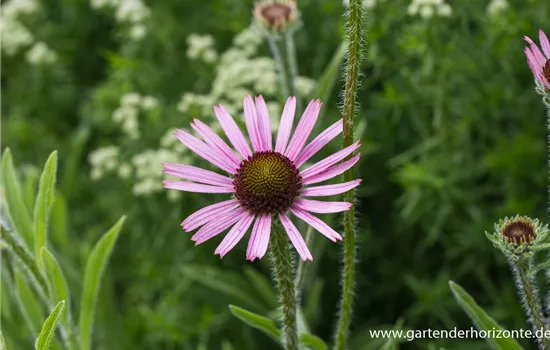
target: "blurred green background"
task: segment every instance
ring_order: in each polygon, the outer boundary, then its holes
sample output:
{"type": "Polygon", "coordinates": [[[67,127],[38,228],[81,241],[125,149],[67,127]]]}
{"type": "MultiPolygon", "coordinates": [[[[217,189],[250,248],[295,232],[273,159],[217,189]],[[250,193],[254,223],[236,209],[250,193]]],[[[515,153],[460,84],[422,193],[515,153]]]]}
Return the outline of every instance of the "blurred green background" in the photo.
{"type": "MultiPolygon", "coordinates": [[[[212,105],[223,102],[238,117],[244,93],[264,94],[273,113],[280,112],[274,67],[267,44],[250,29],[253,2],[228,0],[197,1],[81,0],[2,0],[2,146],[12,150],[30,211],[40,170],[51,150],[59,150],[58,193],[51,219],[50,243],[68,278],[76,307],[84,263],[94,243],[123,213],[128,216],[104,277],[95,321],[93,349],[277,349],[278,345],[259,331],[250,328],[229,314],[228,303],[265,315],[274,311],[274,296],[260,288],[270,275],[267,260],[246,263],[244,241],[222,260],[213,254],[219,238],[195,248],[178,224],[191,212],[221,199],[221,195],[169,194],[161,188],[161,161],[199,162],[169,137],[174,128],[187,128],[193,116],[214,124],[212,105]]],[[[453,13],[438,13],[438,4],[427,10],[415,12],[409,0],[366,1],[366,47],[357,121],[362,157],[355,173],[364,180],[358,192],[359,237],[357,294],[350,349],[378,349],[383,341],[371,339],[367,330],[391,327],[400,321],[405,329],[469,329],[471,324],[449,291],[448,280],[459,282],[495,319],[508,329],[527,328],[506,261],[484,237],[499,217],[521,214],[546,220],[546,134],[544,110],[523,53],[523,35],[537,38],[539,28],[550,30],[550,2],[543,0],[447,0],[453,13]]],[[[345,5],[336,0],[297,0],[303,21],[296,40],[304,102],[342,41],[345,5]]],[[[341,245],[328,242],[319,236],[312,245],[314,260],[308,267],[301,304],[311,331],[330,343],[337,314],[341,245]]],[[[3,279],[1,327],[12,349],[30,349],[34,336],[27,328],[3,279]]],[[[402,348],[488,349],[483,340],[439,339],[402,344],[402,348]]],[[[327,101],[317,132],[339,119],[340,78],[327,101]]],[[[323,218],[340,229],[340,216],[323,218]]],[[[9,260],[4,256],[3,274],[9,276],[9,260]]],[[[323,153],[337,150],[340,144],[334,141],[323,153]]],[[[521,340],[527,349],[535,345],[521,340]]]]}

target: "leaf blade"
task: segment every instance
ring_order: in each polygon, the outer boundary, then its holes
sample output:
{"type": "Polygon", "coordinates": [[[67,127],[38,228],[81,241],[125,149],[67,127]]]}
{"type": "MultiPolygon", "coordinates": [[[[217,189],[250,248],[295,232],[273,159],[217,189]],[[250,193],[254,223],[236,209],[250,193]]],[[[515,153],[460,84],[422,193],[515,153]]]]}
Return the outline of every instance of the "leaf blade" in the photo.
{"type": "Polygon", "coordinates": [[[268,318],[254,313],[239,307],[233,305],[229,305],[230,312],[237,318],[250,326],[259,330],[270,337],[274,340],[280,343],[281,339],[281,334],[274,321],[268,318]]]}
{"type": "MultiPolygon", "coordinates": [[[[452,281],[449,281],[450,288],[455,298],[463,310],[469,315],[473,322],[479,329],[488,331],[494,329],[500,330],[504,329],[480,307],[472,296],[467,293],[461,286],[452,281]]],[[[485,339],[496,349],[511,350],[519,350],[523,348],[512,338],[491,338],[489,337],[485,339]]]]}
{"type": "Polygon", "coordinates": [[[91,345],[91,335],[93,323],[94,311],[102,275],[119,233],[125,219],[124,215],[108,232],[104,234],[96,244],[91,252],[86,265],[84,277],[84,282],[80,307],[79,324],[80,344],[81,350],[89,350],[91,345]]]}
{"type": "Polygon", "coordinates": [[[49,350],[55,333],[56,326],[63,313],[65,306],[65,301],[63,300],[57,304],[43,324],[41,331],[35,343],[36,350],[49,350]]]}
{"type": "Polygon", "coordinates": [[[36,260],[41,261],[40,256],[41,248],[45,247],[47,239],[47,226],[51,208],[55,197],[55,184],[57,169],[57,151],[53,151],[50,155],[47,160],[40,178],[39,185],[39,190],[35,202],[34,213],[35,237],[34,242],[36,260]]]}

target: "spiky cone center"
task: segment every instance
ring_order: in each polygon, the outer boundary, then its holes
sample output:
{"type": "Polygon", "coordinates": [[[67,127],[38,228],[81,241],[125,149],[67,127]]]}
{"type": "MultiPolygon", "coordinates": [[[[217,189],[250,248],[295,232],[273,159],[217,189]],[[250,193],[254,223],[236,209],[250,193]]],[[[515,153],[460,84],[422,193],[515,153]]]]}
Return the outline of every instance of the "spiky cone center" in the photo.
{"type": "Polygon", "coordinates": [[[548,59],[544,65],[542,69],[542,73],[545,78],[546,78],[549,83],[550,81],[550,59],[548,59]]]}
{"type": "Polygon", "coordinates": [[[302,181],[299,171],[292,161],[285,156],[277,152],[269,151],[264,151],[256,153],[241,163],[233,182],[236,197],[242,206],[257,215],[269,213],[274,214],[284,212],[289,209],[299,195],[299,192],[302,187],[302,181]]]}
{"type": "Polygon", "coordinates": [[[518,218],[505,223],[501,230],[502,237],[508,242],[513,244],[517,246],[524,244],[528,244],[532,243],[535,239],[536,235],[536,226],[530,219],[526,218],[518,218]]]}
{"type": "Polygon", "coordinates": [[[264,0],[255,4],[254,17],[270,29],[279,29],[291,23],[295,20],[297,12],[296,2],[293,0],[282,0],[276,1],[264,0]]]}

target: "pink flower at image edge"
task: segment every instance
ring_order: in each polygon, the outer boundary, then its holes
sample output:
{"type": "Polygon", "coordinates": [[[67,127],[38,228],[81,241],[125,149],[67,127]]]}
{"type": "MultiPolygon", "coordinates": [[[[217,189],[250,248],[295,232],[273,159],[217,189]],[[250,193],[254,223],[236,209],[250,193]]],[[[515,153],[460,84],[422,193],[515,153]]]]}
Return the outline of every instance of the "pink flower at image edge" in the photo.
{"type": "Polygon", "coordinates": [[[272,223],[278,217],[288,237],[303,260],[312,260],[312,256],[301,234],[289,217],[289,212],[333,241],[342,240],[341,235],[312,213],[335,213],[349,210],[353,204],[347,202],[321,201],[304,198],[342,194],[358,186],[362,180],[355,180],[344,183],[316,186],[311,186],[340,175],[359,161],[359,154],[343,161],[359,148],[359,141],[323,159],[304,169],[300,169],[310,158],[341,133],[343,129],[343,119],[337,121],[308,143],[308,139],[315,125],[322,105],[319,100],[310,102],[292,134],[296,105],[296,97],[289,97],[284,107],[276,139],[272,139],[271,123],[266,104],[261,95],[254,101],[251,96],[246,96],[243,103],[246,128],[248,133],[247,140],[235,121],[221,105],[214,107],[215,114],[232,148],[207,125],[196,119],[190,124],[199,137],[179,129],[175,132],[175,136],[192,151],[228,174],[224,175],[190,165],[163,163],[165,173],[177,176],[188,181],[164,180],[164,187],[188,192],[233,194],[234,198],[202,208],[185,219],[181,225],[187,232],[199,229],[192,237],[196,246],[230,229],[214,252],[223,257],[242,239],[249,228],[253,225],[245,258],[252,261],[265,255],[269,242],[272,223]]]}
{"type": "Polygon", "coordinates": [[[539,39],[542,50],[537,46],[535,42],[525,35],[524,40],[528,42],[530,46],[525,48],[525,54],[526,54],[528,63],[536,79],[544,86],[548,89],[550,89],[550,43],[545,33],[541,30],[539,30],[539,39]]]}

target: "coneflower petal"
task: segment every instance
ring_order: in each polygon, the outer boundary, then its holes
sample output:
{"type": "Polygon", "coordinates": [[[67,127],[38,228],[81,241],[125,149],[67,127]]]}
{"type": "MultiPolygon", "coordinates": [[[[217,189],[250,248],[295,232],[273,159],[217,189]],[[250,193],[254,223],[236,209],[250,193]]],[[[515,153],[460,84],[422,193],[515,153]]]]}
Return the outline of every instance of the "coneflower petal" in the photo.
{"type": "Polygon", "coordinates": [[[304,180],[308,178],[319,174],[338,162],[342,160],[359,148],[359,141],[357,141],[349,146],[316,163],[303,171],[301,175],[304,180]]]}
{"type": "Polygon", "coordinates": [[[223,217],[227,213],[240,206],[240,202],[236,199],[232,199],[221,202],[207,206],[195,212],[185,219],[181,224],[184,229],[189,232],[207,223],[216,218],[223,217]]]}
{"type": "Polygon", "coordinates": [[[233,146],[240,154],[244,159],[251,157],[252,153],[244,135],[230,114],[226,111],[224,107],[220,105],[221,106],[215,106],[214,109],[217,118],[219,122],[227,137],[233,146]]]}
{"type": "Polygon", "coordinates": [[[193,166],[180,164],[166,163],[162,163],[162,165],[165,169],[164,172],[169,174],[183,178],[187,180],[199,182],[206,184],[224,186],[233,186],[233,180],[228,177],[219,174],[214,172],[193,166]]]}
{"type": "Polygon", "coordinates": [[[313,260],[312,256],[302,236],[296,227],[287,216],[282,212],[279,216],[281,222],[286,231],[289,238],[300,256],[302,260],[313,260]]]}
{"type": "Polygon", "coordinates": [[[273,147],[272,140],[272,132],[271,128],[269,115],[268,111],[267,106],[262,96],[256,97],[256,111],[258,119],[258,124],[259,134],[263,144],[263,151],[272,151],[273,147]]]}
{"type": "Polygon", "coordinates": [[[334,213],[341,212],[349,210],[352,206],[352,204],[347,202],[338,202],[310,200],[301,198],[295,201],[293,208],[298,208],[310,212],[323,214],[328,213],[334,213]]]}
{"type": "Polygon", "coordinates": [[[539,40],[543,51],[546,56],[546,58],[550,60],[550,43],[548,38],[545,33],[541,30],[539,30],[539,40]]]}
{"type": "Polygon", "coordinates": [[[174,189],[187,192],[210,193],[233,193],[235,189],[231,186],[216,186],[200,184],[175,180],[163,180],[164,188],[170,189],[174,189]]]}
{"type": "Polygon", "coordinates": [[[331,141],[343,131],[343,119],[341,119],[329,127],[320,134],[303,149],[297,157],[294,163],[295,163],[296,167],[299,167],[303,164],[331,141]]]}
{"type": "Polygon", "coordinates": [[[294,161],[299,153],[300,153],[316,123],[320,110],[321,106],[321,102],[318,100],[314,101],[312,100],[306,109],[301,118],[295,130],[291,140],[285,153],[285,154],[290,160],[294,161]]]}
{"type": "Polygon", "coordinates": [[[338,240],[342,240],[341,235],[320,219],[303,210],[296,208],[294,208],[290,211],[299,218],[311,226],[325,236],[334,242],[338,240]]]}
{"type": "Polygon", "coordinates": [[[200,229],[196,234],[192,236],[191,240],[195,242],[195,245],[198,245],[216,236],[231,226],[240,219],[248,213],[243,208],[236,208],[228,213],[224,216],[224,220],[218,220],[212,221],[207,224],[200,229]]]}
{"type": "Polygon", "coordinates": [[[194,121],[191,125],[196,132],[211,146],[216,148],[231,161],[232,161],[237,168],[240,165],[241,161],[235,154],[235,152],[227,145],[223,139],[216,134],[210,127],[199,120],[195,118],[194,121]]]}
{"type": "Polygon", "coordinates": [[[253,221],[255,216],[251,213],[247,212],[230,230],[216,249],[214,254],[219,254],[222,259],[229,251],[233,249],[236,244],[240,241],[248,230],[251,225],[253,221]]]}
{"type": "Polygon", "coordinates": [[[244,107],[244,111],[245,121],[249,136],[250,140],[255,151],[258,152],[263,151],[263,143],[260,137],[259,130],[258,116],[257,115],[255,106],[251,96],[245,96],[243,103],[244,107]]]}
{"type": "Polygon", "coordinates": [[[301,193],[304,196],[328,196],[340,194],[347,192],[352,189],[358,186],[362,180],[360,179],[338,184],[325,185],[305,188],[301,193]]]}
{"type": "Polygon", "coordinates": [[[255,224],[248,244],[246,256],[247,260],[253,261],[257,258],[262,258],[266,253],[270,237],[271,227],[271,214],[264,214],[257,219],[255,224]]]}
{"type": "Polygon", "coordinates": [[[303,179],[303,184],[306,185],[322,182],[335,177],[343,173],[347,170],[355,165],[358,161],[360,157],[360,154],[355,155],[355,156],[348,160],[332,166],[326,170],[316,175],[308,177],[307,179],[303,179]]]}
{"type": "Polygon", "coordinates": [[[284,154],[288,143],[293,125],[296,107],[296,97],[289,97],[286,102],[283,110],[277,135],[275,151],[279,153],[284,154]]]}

